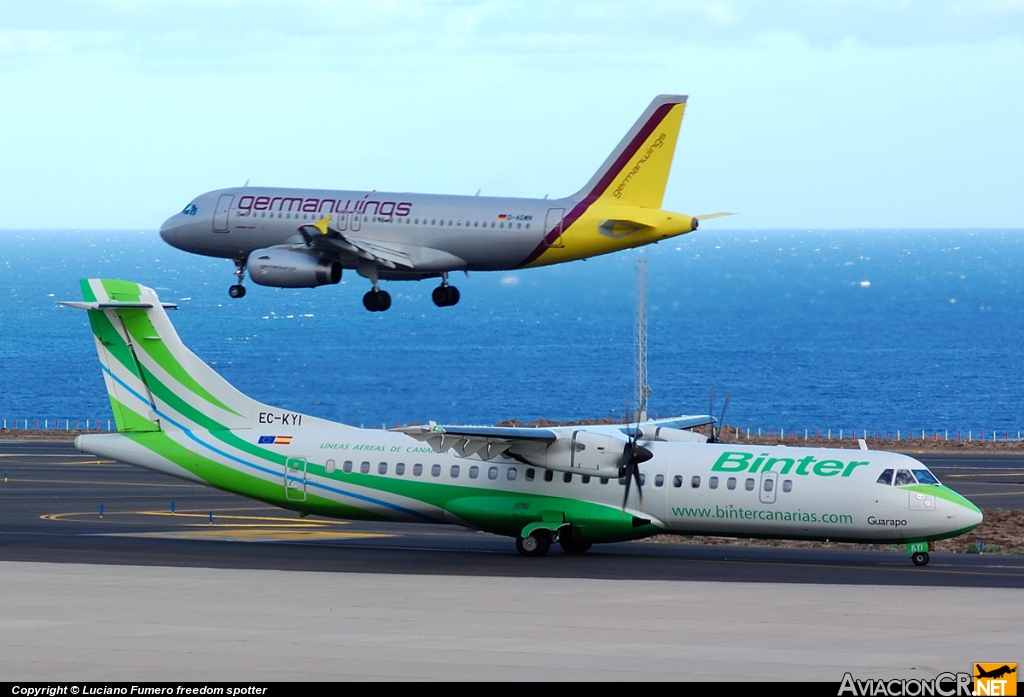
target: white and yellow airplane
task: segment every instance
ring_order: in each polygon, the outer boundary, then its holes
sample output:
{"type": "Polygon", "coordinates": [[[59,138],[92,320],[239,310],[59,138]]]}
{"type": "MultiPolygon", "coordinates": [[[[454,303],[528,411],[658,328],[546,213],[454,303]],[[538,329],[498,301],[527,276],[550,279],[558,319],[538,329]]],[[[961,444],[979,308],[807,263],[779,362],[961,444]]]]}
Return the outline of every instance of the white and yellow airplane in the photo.
{"type": "Polygon", "coordinates": [[[162,225],[160,235],[170,245],[189,252],[235,260],[238,282],[229,289],[231,297],[243,297],[245,271],[256,284],[280,287],[312,287],[340,282],[343,269],[354,269],[373,284],[362,300],[369,311],[385,311],[391,306],[390,295],[378,287],[379,280],[419,280],[439,276],[441,283],[432,294],[437,307],[457,304],[460,292],[448,282],[452,271],[496,271],[548,265],[577,260],[648,244],[696,230],[700,221],[729,213],[690,216],[661,209],[687,97],[665,94],[655,99],[583,189],[564,199],[534,199],[255,187],[225,188],[200,195],[162,225]]]}
{"type": "Polygon", "coordinates": [[[930,541],[963,534],[982,523],[982,512],[958,493],[942,485],[922,463],[904,455],[875,451],[754,446],[705,442],[704,436],[685,429],[715,422],[709,415],[627,425],[543,428],[416,426],[389,431],[361,429],[262,404],[240,393],[182,344],[155,292],[131,281],[82,280],[83,301],[63,304],[87,309],[118,433],[78,436],[77,449],[205,484],[298,512],[338,518],[457,524],[514,538],[520,554],[540,557],[556,542],[569,554],[585,553],[593,544],[636,539],[661,533],[907,544],[917,565],[927,564],[930,541]]]}

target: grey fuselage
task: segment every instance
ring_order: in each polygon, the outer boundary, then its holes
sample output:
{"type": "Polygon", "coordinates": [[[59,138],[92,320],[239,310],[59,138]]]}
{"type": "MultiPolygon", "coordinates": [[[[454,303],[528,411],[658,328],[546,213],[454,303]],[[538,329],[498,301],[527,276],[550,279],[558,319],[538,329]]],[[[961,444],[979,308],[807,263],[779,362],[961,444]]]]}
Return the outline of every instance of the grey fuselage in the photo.
{"type": "MultiPolygon", "coordinates": [[[[253,250],[304,242],[297,229],[331,216],[331,227],[346,234],[386,244],[411,256],[416,270],[397,269],[380,275],[408,278],[459,270],[506,270],[520,267],[543,243],[549,210],[556,211],[558,221],[573,204],[571,200],[558,200],[295,189],[264,187],[245,187],[212,191],[196,197],[184,210],[168,219],[160,228],[161,238],[178,249],[207,256],[244,260],[253,250]]],[[[338,260],[347,268],[358,268],[359,259],[342,257],[338,260]]]]}

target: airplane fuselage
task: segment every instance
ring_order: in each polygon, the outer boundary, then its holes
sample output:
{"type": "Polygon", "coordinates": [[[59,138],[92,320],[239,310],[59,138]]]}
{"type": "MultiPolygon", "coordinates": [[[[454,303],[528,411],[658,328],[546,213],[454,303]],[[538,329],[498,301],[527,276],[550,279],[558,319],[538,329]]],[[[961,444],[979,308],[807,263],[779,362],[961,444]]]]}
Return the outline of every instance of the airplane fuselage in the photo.
{"type": "Polygon", "coordinates": [[[889,485],[878,481],[883,472],[921,471],[927,468],[908,456],[876,451],[750,446],[735,444],[642,442],[654,455],[641,467],[646,481],[641,501],[634,488],[624,509],[622,480],[556,472],[503,458],[488,461],[435,452],[431,447],[404,434],[339,426],[332,428],[281,427],[256,430],[88,435],[75,440],[78,449],[217,487],[300,512],[339,518],[458,524],[515,537],[527,525],[553,521],[570,524],[577,539],[589,542],[609,542],[647,537],[661,532],[746,537],[901,543],[940,539],[961,534],[981,523],[980,511],[957,493],[939,484],[889,485]]]}
{"type": "MultiPolygon", "coordinates": [[[[245,261],[254,250],[304,242],[297,229],[330,216],[329,227],[340,234],[365,238],[396,248],[410,256],[412,267],[379,271],[382,278],[418,278],[453,271],[494,271],[559,263],[630,248],[691,231],[696,226],[692,216],[657,210],[638,211],[631,207],[593,201],[582,203],[567,199],[532,199],[258,187],[241,187],[210,192],[195,198],[184,210],[168,219],[161,228],[161,237],[171,245],[197,254],[245,261]],[[608,220],[633,219],[643,215],[650,227],[628,229],[607,224],[608,220]]],[[[358,269],[360,257],[338,254],[343,268],[358,269]]]]}

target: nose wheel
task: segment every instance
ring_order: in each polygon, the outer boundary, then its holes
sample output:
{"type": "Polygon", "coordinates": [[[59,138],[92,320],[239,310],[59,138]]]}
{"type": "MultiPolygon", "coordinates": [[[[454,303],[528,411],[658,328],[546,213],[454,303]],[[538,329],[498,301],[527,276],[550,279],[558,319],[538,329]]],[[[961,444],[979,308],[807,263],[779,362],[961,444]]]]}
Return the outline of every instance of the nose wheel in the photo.
{"type": "Polygon", "coordinates": [[[365,294],[363,298],[364,307],[371,312],[382,312],[388,310],[391,305],[391,297],[388,292],[377,289],[373,289],[365,294]]]}
{"type": "Polygon", "coordinates": [[[460,301],[460,293],[458,289],[445,283],[433,290],[432,295],[432,299],[435,305],[439,307],[455,306],[460,301]]]}
{"type": "Polygon", "coordinates": [[[235,274],[238,280],[238,283],[229,287],[229,293],[230,297],[235,299],[244,297],[246,293],[246,290],[243,284],[245,272],[245,262],[243,261],[235,260],[236,269],[235,274]]]}
{"type": "Polygon", "coordinates": [[[929,560],[929,556],[928,552],[916,552],[912,554],[912,559],[913,563],[917,566],[924,566],[928,564],[929,560]]]}

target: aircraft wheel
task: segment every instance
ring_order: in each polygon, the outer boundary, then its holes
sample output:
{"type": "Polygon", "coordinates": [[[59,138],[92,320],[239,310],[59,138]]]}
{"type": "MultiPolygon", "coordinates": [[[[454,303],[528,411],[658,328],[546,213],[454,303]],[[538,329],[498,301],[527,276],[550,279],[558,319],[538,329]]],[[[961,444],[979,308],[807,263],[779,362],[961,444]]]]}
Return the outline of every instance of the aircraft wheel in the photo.
{"type": "Polygon", "coordinates": [[[912,554],[912,560],[915,565],[920,566],[924,566],[928,564],[930,558],[928,552],[916,552],[912,554]]]}
{"type": "Polygon", "coordinates": [[[246,290],[244,286],[240,284],[229,286],[229,293],[230,297],[235,298],[241,298],[245,296],[246,290]]]}
{"type": "Polygon", "coordinates": [[[569,555],[581,555],[586,553],[592,547],[592,543],[565,538],[560,540],[559,544],[564,552],[569,555]]]}
{"type": "Polygon", "coordinates": [[[432,299],[435,305],[439,307],[444,307],[453,306],[459,302],[460,298],[460,293],[456,287],[452,286],[446,286],[442,285],[435,288],[432,293],[432,299]]]}
{"type": "Polygon", "coordinates": [[[549,537],[544,534],[535,533],[526,538],[516,537],[516,548],[520,555],[527,557],[541,557],[547,554],[551,545],[549,537]]]}
{"type": "Polygon", "coordinates": [[[391,307],[391,296],[385,291],[375,290],[371,290],[364,295],[363,300],[364,307],[369,311],[374,312],[380,312],[385,311],[391,307]]]}

